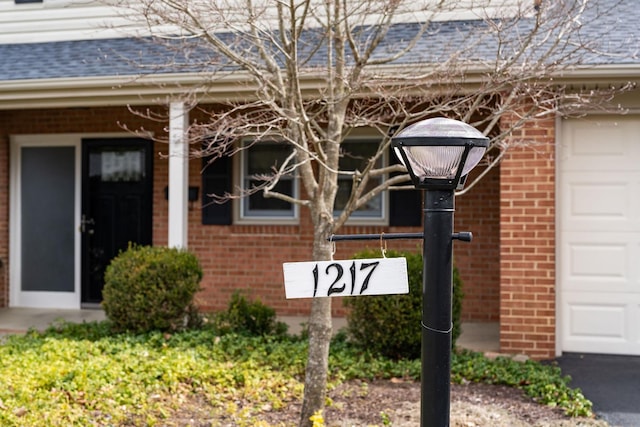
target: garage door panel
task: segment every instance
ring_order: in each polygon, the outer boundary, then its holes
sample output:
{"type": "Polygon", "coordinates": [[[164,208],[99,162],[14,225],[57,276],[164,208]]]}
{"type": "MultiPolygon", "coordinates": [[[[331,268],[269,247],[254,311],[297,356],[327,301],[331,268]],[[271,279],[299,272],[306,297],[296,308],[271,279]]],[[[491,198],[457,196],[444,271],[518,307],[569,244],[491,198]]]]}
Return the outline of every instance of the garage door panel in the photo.
{"type": "Polygon", "coordinates": [[[595,305],[591,304],[583,304],[573,303],[568,306],[569,317],[568,322],[570,336],[575,337],[588,337],[605,338],[609,340],[626,340],[625,326],[626,308],[624,305],[611,305],[607,306],[602,304],[595,305]]]}
{"type": "Polygon", "coordinates": [[[640,115],[629,115],[624,117],[602,116],[563,121],[561,131],[562,137],[558,151],[558,235],[558,297],[560,347],[562,351],[568,351],[640,355],[640,115]]]}
{"type": "Polygon", "coordinates": [[[575,184],[570,187],[571,200],[571,213],[573,216],[590,217],[596,219],[623,219],[628,218],[628,209],[627,196],[629,193],[629,185],[623,182],[599,183],[592,182],[592,183],[575,184]]]}
{"type": "Polygon", "coordinates": [[[571,302],[562,306],[563,320],[563,346],[572,351],[591,352],[615,354],[629,354],[640,355],[640,345],[637,328],[632,327],[640,320],[640,295],[622,304],[618,296],[604,293],[573,293],[567,292],[564,299],[571,302]]]}
{"type": "Polygon", "coordinates": [[[613,244],[575,244],[570,246],[570,278],[583,279],[587,279],[592,278],[600,280],[616,281],[625,282],[629,274],[628,269],[627,257],[628,248],[622,244],[617,245],[613,244]]]}
{"type": "Polygon", "coordinates": [[[573,120],[565,122],[563,129],[563,143],[559,151],[562,171],[582,171],[603,170],[616,171],[627,170],[632,171],[637,170],[637,165],[634,161],[634,157],[638,155],[640,148],[636,145],[640,138],[640,124],[635,117],[624,117],[614,118],[602,116],[585,120],[573,120]]]}
{"type": "Polygon", "coordinates": [[[575,232],[571,233],[562,233],[560,242],[561,248],[560,254],[562,261],[561,276],[562,290],[596,291],[601,290],[608,292],[633,292],[640,293],[640,242],[640,234],[637,235],[635,243],[629,241],[629,235],[625,233],[602,233],[575,232]]]}
{"type": "Polygon", "coordinates": [[[626,231],[640,229],[640,173],[632,174],[611,173],[603,176],[592,173],[577,173],[566,173],[562,180],[560,210],[563,231],[626,231]]]}

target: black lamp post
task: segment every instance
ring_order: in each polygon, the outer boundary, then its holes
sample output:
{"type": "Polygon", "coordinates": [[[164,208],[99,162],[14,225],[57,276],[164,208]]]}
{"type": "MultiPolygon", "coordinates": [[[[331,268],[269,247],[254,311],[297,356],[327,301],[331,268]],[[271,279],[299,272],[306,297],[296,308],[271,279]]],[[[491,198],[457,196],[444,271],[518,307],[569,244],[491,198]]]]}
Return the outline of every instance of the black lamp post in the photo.
{"type": "Polygon", "coordinates": [[[450,382],[452,331],[452,240],[461,236],[453,233],[454,191],[463,186],[467,175],[481,160],[488,146],[489,140],[480,132],[469,125],[459,121],[443,118],[434,118],[419,122],[405,129],[392,139],[392,145],[397,156],[407,169],[416,188],[425,190],[423,256],[423,280],[421,398],[421,427],[448,427],[450,419],[450,382]]]}

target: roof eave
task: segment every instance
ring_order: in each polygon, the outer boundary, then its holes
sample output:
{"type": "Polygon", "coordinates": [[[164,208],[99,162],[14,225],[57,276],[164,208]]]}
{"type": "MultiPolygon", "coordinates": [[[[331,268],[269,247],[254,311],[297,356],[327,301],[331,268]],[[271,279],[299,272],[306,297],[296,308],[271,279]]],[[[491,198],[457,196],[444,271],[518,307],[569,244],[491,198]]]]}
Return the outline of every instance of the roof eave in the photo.
{"type": "Polygon", "coordinates": [[[90,107],[140,105],[166,103],[173,99],[184,98],[185,93],[195,92],[204,97],[213,96],[226,99],[240,98],[247,95],[252,90],[240,74],[217,76],[215,81],[207,82],[207,76],[195,73],[191,74],[181,73],[179,74],[161,74],[142,76],[118,76],[84,77],[0,81],[0,110],[17,109],[90,107]],[[202,84],[206,82],[206,94],[202,84]]]}
{"type": "MultiPolygon", "coordinates": [[[[210,75],[195,73],[160,74],[141,76],[116,76],[13,80],[0,82],[0,110],[20,109],[88,107],[165,104],[174,99],[184,98],[185,93],[196,93],[200,102],[214,102],[218,100],[240,100],[253,98],[257,89],[243,73],[234,72],[216,76],[212,80],[210,75]]],[[[578,67],[555,74],[553,78],[557,84],[572,85],[608,84],[625,83],[640,78],[640,64],[623,64],[621,65],[599,65],[578,67]]],[[[486,70],[469,68],[465,77],[467,84],[478,84],[486,77],[486,70]]],[[[304,89],[310,90],[322,88],[323,76],[310,74],[304,78],[304,89]]],[[[385,73],[394,72],[392,67],[383,71],[385,73]]]]}
{"type": "Polygon", "coordinates": [[[580,66],[570,69],[564,70],[560,73],[555,74],[554,78],[555,82],[568,84],[608,82],[618,82],[640,79],[640,64],[604,64],[602,65],[596,65],[580,66]]]}

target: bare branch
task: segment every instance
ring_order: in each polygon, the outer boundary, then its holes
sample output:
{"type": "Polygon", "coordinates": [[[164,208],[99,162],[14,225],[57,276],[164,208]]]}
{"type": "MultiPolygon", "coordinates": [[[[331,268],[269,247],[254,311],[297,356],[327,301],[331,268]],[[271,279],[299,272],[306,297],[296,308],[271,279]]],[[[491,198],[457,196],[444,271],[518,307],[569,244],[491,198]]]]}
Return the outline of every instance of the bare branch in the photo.
{"type": "MultiPolygon", "coordinates": [[[[170,88],[193,110],[189,131],[191,155],[210,159],[236,155],[266,141],[287,144],[292,150],[271,172],[254,177],[261,184],[217,197],[218,201],[258,193],[308,208],[314,235],[313,255],[317,260],[331,257],[327,237],[344,225],[352,213],[364,207],[384,191],[410,188],[404,167],[381,162],[388,156],[392,135],[413,122],[442,115],[469,123],[490,138],[488,153],[482,164],[484,170],[458,194],[466,194],[497,165],[510,149],[521,144],[534,147],[532,138],[514,136],[527,124],[594,111],[624,112],[615,102],[615,96],[633,87],[629,82],[615,81],[599,87],[580,75],[614,57],[637,57],[637,40],[605,40],[609,11],[588,0],[538,2],[519,0],[492,1],[416,0],[189,0],[107,0],[127,8],[127,16],[140,18],[153,37],[148,38],[152,53],[118,52],[124,60],[139,63],[141,74],[163,73],[177,76],[170,88]],[[356,167],[345,155],[345,139],[364,134],[377,140],[356,167]],[[276,191],[279,180],[298,179],[304,189],[301,198],[276,191]],[[339,179],[342,184],[351,177],[347,200],[338,218],[334,218],[339,179]]],[[[167,123],[166,107],[131,110],[153,121],[167,123]]],[[[307,426],[310,415],[324,402],[322,395],[310,404],[305,394],[301,425],[307,426]]],[[[155,135],[156,140],[166,142],[167,135],[155,135]]],[[[316,385],[313,381],[305,385],[305,393],[316,385]]],[[[326,304],[319,312],[329,318],[326,304]]]]}

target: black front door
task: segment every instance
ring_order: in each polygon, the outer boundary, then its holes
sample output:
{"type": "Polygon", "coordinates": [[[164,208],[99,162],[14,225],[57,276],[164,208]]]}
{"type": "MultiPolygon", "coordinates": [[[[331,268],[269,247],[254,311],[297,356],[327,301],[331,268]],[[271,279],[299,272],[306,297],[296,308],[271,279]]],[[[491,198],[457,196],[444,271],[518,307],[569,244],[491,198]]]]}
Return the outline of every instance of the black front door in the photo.
{"type": "Polygon", "coordinates": [[[104,272],[110,261],[122,250],[126,249],[130,242],[144,245],[152,243],[152,146],[148,140],[128,138],[130,139],[83,139],[82,180],[82,213],[81,220],[82,242],[82,273],[81,302],[87,304],[102,302],[102,291],[104,284],[104,272]]]}

